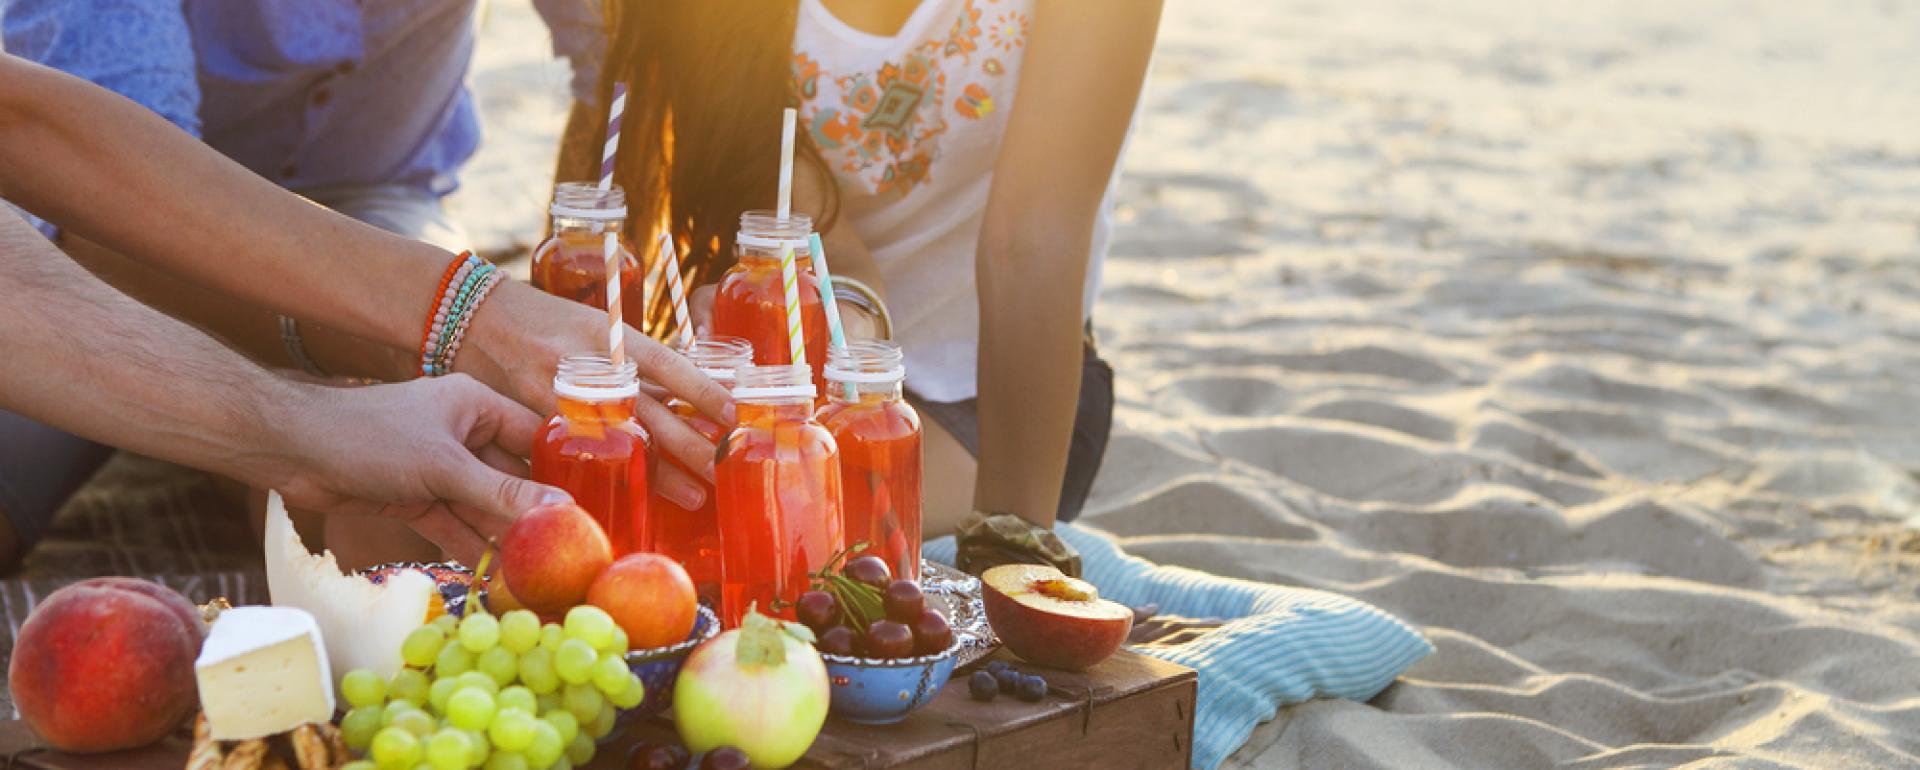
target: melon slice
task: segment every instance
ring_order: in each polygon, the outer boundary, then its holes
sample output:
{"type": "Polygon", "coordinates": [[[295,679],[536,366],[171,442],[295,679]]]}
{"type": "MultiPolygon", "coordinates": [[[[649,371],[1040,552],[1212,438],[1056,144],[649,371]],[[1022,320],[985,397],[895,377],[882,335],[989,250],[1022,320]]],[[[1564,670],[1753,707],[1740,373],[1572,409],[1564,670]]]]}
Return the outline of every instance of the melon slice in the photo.
{"type": "Polygon", "coordinates": [[[279,493],[268,493],[264,541],[266,570],[272,605],[303,609],[313,616],[319,627],[336,689],[347,672],[365,668],[387,680],[403,666],[400,650],[405,636],[424,623],[440,597],[434,580],[425,574],[414,570],[396,572],[377,585],[363,576],[343,574],[330,550],[317,556],[309,552],[292,525],[279,493]]]}

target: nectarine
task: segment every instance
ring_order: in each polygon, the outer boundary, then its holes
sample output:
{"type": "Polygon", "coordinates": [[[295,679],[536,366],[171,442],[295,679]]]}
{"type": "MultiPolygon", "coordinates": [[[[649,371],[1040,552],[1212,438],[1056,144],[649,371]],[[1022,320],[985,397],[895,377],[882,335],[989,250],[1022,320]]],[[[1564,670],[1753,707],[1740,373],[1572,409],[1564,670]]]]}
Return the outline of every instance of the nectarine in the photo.
{"type": "Polygon", "coordinates": [[[1100,598],[1092,584],[1067,576],[1049,565],[1009,564],[988,569],[982,576],[984,606],[989,624],[1010,651],[1029,662],[1070,670],[1083,670],[1108,657],[1122,645],[1132,628],[1133,612],[1123,605],[1100,598]]]}
{"type": "Polygon", "coordinates": [[[556,503],[539,506],[520,515],[501,539],[501,574],[512,595],[527,608],[541,614],[560,613],[582,602],[595,579],[612,561],[612,548],[606,534],[586,511],[571,503],[556,503]]]}
{"type": "Polygon", "coordinates": [[[672,645],[687,639],[696,623],[698,600],[694,586],[686,570],[676,561],[660,554],[634,553],[615,560],[592,584],[587,595],[587,602],[606,611],[625,632],[633,649],[644,649],[672,645]]]}
{"type": "Polygon", "coordinates": [[[34,610],[20,629],[9,665],[9,684],[14,702],[30,728],[51,747],[73,753],[105,752],[150,744],[169,733],[191,715],[199,702],[194,666],[205,632],[197,610],[183,596],[157,584],[129,578],[101,578],[74,584],[54,592],[34,610]]]}

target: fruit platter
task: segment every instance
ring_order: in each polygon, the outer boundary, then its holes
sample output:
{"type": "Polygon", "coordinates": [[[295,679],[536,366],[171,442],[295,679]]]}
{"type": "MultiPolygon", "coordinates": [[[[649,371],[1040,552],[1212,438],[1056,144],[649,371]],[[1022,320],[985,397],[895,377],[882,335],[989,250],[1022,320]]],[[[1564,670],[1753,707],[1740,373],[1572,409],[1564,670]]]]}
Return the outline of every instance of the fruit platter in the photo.
{"type": "Polygon", "coordinates": [[[850,751],[887,759],[874,766],[906,766],[959,745],[951,728],[931,737],[930,726],[964,719],[976,744],[1107,708],[1118,698],[1151,691],[1191,699],[1191,675],[1164,671],[1118,649],[1132,612],[1099,598],[1093,586],[1042,567],[1008,564],[976,577],[926,561],[915,575],[895,575],[886,561],[850,548],[809,573],[808,590],[726,624],[675,560],[645,551],[617,557],[589,514],[567,503],[529,511],[475,565],[406,563],[349,573],[328,553],[311,553],[274,497],[264,531],[270,606],[195,605],[178,593],[141,579],[101,577],[48,595],[20,629],[8,678],[22,721],[0,725],[0,754],[20,768],[183,767],[189,770],[502,770],[572,768],[834,767],[850,751]]]}

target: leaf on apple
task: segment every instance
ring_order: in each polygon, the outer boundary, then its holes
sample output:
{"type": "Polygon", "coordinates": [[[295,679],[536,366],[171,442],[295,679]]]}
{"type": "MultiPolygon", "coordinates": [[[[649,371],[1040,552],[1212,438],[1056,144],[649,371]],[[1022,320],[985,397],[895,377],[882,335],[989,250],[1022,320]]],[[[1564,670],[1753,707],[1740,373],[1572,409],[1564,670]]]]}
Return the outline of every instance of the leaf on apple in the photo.
{"type": "Polygon", "coordinates": [[[742,667],[755,666],[776,666],[785,665],[786,657],[784,644],[780,636],[781,628],[778,622],[759,613],[756,607],[751,607],[740,625],[740,635],[736,645],[736,663],[742,667]]]}

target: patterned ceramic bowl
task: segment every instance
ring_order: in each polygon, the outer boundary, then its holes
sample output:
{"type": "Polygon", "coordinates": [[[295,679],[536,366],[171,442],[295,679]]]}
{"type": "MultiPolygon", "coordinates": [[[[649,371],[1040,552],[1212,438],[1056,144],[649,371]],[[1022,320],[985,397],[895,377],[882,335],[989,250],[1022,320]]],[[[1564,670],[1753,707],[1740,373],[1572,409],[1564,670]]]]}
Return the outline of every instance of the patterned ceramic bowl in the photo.
{"type": "MultiPolygon", "coordinates": [[[[361,570],[360,574],[376,585],[381,584],[390,576],[401,571],[415,571],[422,572],[435,581],[447,613],[457,617],[463,617],[468,596],[468,584],[472,576],[472,571],[463,565],[450,561],[432,563],[410,562],[381,564],[361,570]]],[[[485,588],[479,588],[474,593],[484,603],[486,594],[485,588]]]]}
{"type": "Polygon", "coordinates": [[[829,676],[832,714],[860,724],[889,724],[898,722],[933,699],[947,682],[957,666],[969,663],[991,652],[995,643],[982,611],[978,580],[940,565],[924,562],[920,584],[928,606],[947,618],[956,638],[950,648],[937,654],[901,659],[874,659],[822,654],[829,676]]]}
{"type": "Polygon", "coordinates": [[[644,699],[637,708],[622,711],[620,721],[650,717],[662,712],[670,705],[677,677],[684,662],[694,648],[718,635],[720,631],[720,622],[712,610],[703,605],[699,608],[694,627],[687,640],[673,645],[627,652],[625,659],[633,671],[640,676],[646,688],[644,699]]]}

